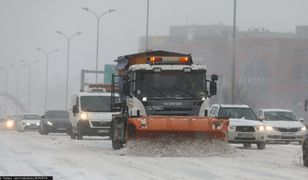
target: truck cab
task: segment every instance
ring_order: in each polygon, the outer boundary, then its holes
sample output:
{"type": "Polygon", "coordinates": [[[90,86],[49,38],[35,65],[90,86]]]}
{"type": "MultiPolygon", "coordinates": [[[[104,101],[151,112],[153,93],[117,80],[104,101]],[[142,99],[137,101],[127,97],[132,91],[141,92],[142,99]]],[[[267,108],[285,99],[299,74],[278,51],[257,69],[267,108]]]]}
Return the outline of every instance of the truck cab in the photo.
{"type": "MultiPolygon", "coordinates": [[[[110,136],[110,127],[112,118],[112,114],[114,114],[111,109],[111,93],[107,92],[80,92],[80,93],[73,95],[71,104],[70,117],[71,127],[72,125],[70,134],[72,139],[83,139],[83,136],[110,136]]],[[[116,94],[116,99],[119,96],[116,94]]]]}

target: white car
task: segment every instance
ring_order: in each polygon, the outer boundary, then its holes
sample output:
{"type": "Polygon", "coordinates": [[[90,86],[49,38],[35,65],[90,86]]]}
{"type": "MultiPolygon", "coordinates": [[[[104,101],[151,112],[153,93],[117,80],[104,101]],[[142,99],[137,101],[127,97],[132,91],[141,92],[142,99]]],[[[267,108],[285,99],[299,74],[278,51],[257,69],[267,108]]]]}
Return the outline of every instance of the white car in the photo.
{"type": "Polygon", "coordinates": [[[306,128],[303,123],[298,120],[297,119],[296,115],[291,110],[283,109],[260,109],[258,114],[259,118],[263,120],[267,130],[268,135],[267,136],[267,140],[270,142],[282,142],[286,143],[293,142],[297,142],[302,143],[306,132],[306,128]]]}
{"type": "MultiPolygon", "coordinates": [[[[72,96],[72,108],[70,112],[71,131],[70,134],[72,139],[79,139],[77,140],[83,139],[83,136],[110,136],[110,130],[111,128],[112,114],[116,113],[111,111],[111,93],[107,92],[81,92],[72,96]]],[[[115,99],[118,103],[119,99],[117,93],[115,99]]]]}
{"type": "Polygon", "coordinates": [[[31,113],[26,113],[22,115],[20,119],[18,119],[17,124],[17,131],[36,130],[40,129],[39,128],[40,122],[41,117],[37,114],[31,113]]]}
{"type": "Polygon", "coordinates": [[[209,112],[209,116],[213,117],[222,118],[229,118],[228,142],[233,143],[242,143],[246,149],[252,145],[250,144],[256,144],[258,149],[265,149],[266,143],[266,136],[265,127],[262,121],[260,121],[254,111],[247,105],[234,105],[218,104],[214,104],[210,106],[209,112]]]}

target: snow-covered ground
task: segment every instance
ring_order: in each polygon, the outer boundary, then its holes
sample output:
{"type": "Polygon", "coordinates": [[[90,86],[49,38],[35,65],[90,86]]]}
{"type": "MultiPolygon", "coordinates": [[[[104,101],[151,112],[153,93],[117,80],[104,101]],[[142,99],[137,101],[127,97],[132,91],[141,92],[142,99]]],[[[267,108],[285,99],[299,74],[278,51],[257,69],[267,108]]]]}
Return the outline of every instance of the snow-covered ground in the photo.
{"type": "Polygon", "coordinates": [[[66,134],[52,134],[45,136],[40,135],[36,132],[28,132],[0,131],[0,175],[31,175],[40,176],[44,175],[53,176],[55,180],[78,179],[82,180],[86,179],[97,180],[108,179],[263,179],[297,179],[308,179],[308,169],[302,165],[302,155],[301,146],[293,144],[285,145],[268,145],[265,150],[258,150],[254,144],[250,149],[242,149],[240,145],[228,145],[218,142],[207,146],[199,141],[179,145],[174,142],[166,146],[159,144],[152,146],[147,142],[141,145],[135,142],[131,142],[127,148],[116,152],[112,150],[110,140],[97,137],[87,137],[83,140],[71,140],[66,134]],[[169,146],[173,147],[174,143],[179,148],[165,148],[169,146]]]}

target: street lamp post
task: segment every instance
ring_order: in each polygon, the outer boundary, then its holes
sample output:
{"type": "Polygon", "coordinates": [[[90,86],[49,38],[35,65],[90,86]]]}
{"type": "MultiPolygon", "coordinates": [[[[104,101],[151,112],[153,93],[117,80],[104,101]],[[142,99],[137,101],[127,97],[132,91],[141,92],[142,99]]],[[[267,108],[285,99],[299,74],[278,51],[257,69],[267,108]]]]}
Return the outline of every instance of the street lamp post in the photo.
{"type": "Polygon", "coordinates": [[[115,9],[110,9],[107,11],[102,12],[100,15],[96,15],[98,14],[96,13],[92,10],[86,7],[83,7],[85,8],[81,8],[84,10],[91,13],[92,14],[96,17],[97,21],[97,43],[96,47],[97,45],[96,50],[96,81],[95,81],[97,85],[98,79],[98,59],[99,43],[99,25],[101,17],[102,17],[106,14],[111,13],[115,11],[115,9]]]}
{"type": "Polygon", "coordinates": [[[231,90],[232,104],[235,104],[235,76],[236,60],[236,4],[237,0],[234,0],[233,21],[233,28],[232,45],[232,71],[231,71],[232,73],[231,90]]]}
{"type": "Polygon", "coordinates": [[[27,73],[29,73],[28,77],[29,75],[28,86],[28,111],[31,112],[31,97],[32,95],[31,90],[31,86],[32,82],[31,81],[31,77],[32,65],[39,62],[40,61],[36,60],[34,61],[33,61],[28,64],[29,72],[27,73]]]}
{"type": "MultiPolygon", "coordinates": [[[[16,73],[17,71],[16,76],[16,98],[19,102],[19,80],[20,68],[25,67],[25,63],[24,60],[20,60],[20,62],[23,64],[20,66],[12,64],[11,65],[15,70],[16,68],[16,73]]],[[[17,115],[18,111],[18,108],[16,104],[15,114],[17,115]]]]}
{"type": "Polygon", "coordinates": [[[150,1],[148,0],[147,1],[147,12],[146,27],[146,51],[148,51],[148,34],[149,20],[149,5],[150,1]]]}
{"type": "MultiPolygon", "coordinates": [[[[5,96],[6,96],[8,92],[8,72],[9,70],[5,68],[0,68],[0,70],[4,71],[5,75],[5,84],[4,82],[5,86],[4,88],[5,96]]],[[[7,97],[3,97],[5,98],[4,103],[4,111],[6,117],[7,115],[7,97]]]]}
{"type": "Polygon", "coordinates": [[[67,64],[66,79],[66,88],[65,103],[65,107],[67,111],[68,109],[68,94],[69,78],[69,63],[70,65],[69,61],[70,53],[69,54],[70,46],[70,42],[73,37],[81,34],[81,32],[78,32],[69,36],[64,33],[60,31],[56,31],[56,33],[65,37],[67,41],[67,64]]]}
{"type": "Polygon", "coordinates": [[[46,72],[45,79],[46,77],[45,84],[45,96],[44,109],[46,112],[47,108],[47,95],[48,91],[47,93],[48,87],[48,71],[49,57],[51,54],[58,51],[58,49],[57,49],[47,52],[40,48],[37,48],[37,50],[43,53],[46,57],[46,70],[45,74],[46,72]]]}

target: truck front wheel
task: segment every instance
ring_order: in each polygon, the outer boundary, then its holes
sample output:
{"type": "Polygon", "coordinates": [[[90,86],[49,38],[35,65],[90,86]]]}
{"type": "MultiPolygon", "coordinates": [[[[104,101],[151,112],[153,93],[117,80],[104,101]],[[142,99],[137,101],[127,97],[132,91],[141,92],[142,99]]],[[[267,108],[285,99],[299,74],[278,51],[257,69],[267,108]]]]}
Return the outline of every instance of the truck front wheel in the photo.
{"type": "Polygon", "coordinates": [[[79,140],[83,139],[83,136],[82,127],[79,126],[81,125],[77,125],[77,139],[79,140]]]}

